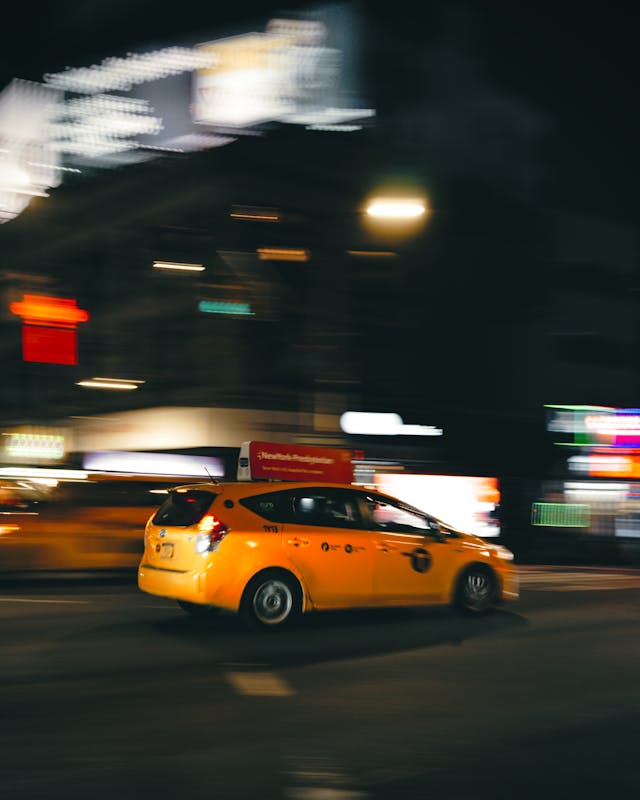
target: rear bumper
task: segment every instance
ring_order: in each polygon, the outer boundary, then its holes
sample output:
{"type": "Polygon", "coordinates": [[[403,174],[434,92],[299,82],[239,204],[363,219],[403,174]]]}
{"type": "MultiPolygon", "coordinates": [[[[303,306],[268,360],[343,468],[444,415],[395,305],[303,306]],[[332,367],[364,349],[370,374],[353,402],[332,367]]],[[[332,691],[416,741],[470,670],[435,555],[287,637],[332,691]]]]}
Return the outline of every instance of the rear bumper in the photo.
{"type": "Polygon", "coordinates": [[[138,569],[138,586],[141,590],[154,595],[196,603],[206,603],[205,594],[205,573],[201,572],[172,570],[153,566],[142,562],[138,569]]]}

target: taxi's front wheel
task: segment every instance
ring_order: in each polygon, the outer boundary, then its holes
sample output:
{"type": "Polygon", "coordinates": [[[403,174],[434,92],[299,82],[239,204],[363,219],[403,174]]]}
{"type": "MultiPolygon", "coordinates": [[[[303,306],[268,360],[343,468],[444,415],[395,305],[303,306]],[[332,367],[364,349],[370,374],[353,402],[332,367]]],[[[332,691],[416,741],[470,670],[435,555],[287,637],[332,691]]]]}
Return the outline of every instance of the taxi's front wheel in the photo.
{"type": "Polygon", "coordinates": [[[496,600],[497,586],[494,574],[490,568],[480,564],[476,564],[467,568],[462,574],[459,579],[453,604],[461,611],[473,614],[484,614],[492,608],[496,600]]]}
{"type": "Polygon", "coordinates": [[[253,578],[248,584],[244,591],[240,607],[240,614],[245,623],[254,628],[273,629],[283,628],[290,625],[297,620],[301,613],[302,603],[302,593],[299,585],[295,578],[284,571],[274,570],[266,570],[253,578]]]}

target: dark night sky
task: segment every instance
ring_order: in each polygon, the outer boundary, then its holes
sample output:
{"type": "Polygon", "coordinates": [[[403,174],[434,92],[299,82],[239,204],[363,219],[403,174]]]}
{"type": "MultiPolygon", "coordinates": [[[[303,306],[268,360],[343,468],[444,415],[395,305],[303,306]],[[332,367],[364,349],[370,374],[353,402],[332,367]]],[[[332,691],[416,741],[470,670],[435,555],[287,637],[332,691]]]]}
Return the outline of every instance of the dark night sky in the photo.
{"type": "MultiPolygon", "coordinates": [[[[550,114],[559,133],[550,159],[561,176],[566,193],[580,199],[597,194],[601,211],[635,224],[638,219],[636,180],[638,169],[637,143],[640,132],[637,115],[636,58],[637,18],[626,4],[568,0],[558,3],[515,3],[510,0],[466,0],[420,4],[376,1],[356,4],[363,20],[364,41],[370,56],[375,61],[378,44],[388,52],[401,52],[405,42],[414,49],[428,48],[441,23],[440,8],[460,6],[473,11],[473,49],[485,75],[499,87],[534,108],[550,114]]],[[[169,3],[152,0],[60,0],[52,2],[13,3],[9,25],[5,18],[0,35],[0,87],[14,77],[39,80],[44,72],[97,63],[104,58],[151,46],[166,46],[199,34],[259,29],[271,15],[308,7],[307,3],[250,2],[227,4],[187,0],[169,3]]],[[[399,83],[408,62],[395,63],[399,83]]],[[[411,102],[411,91],[406,92],[407,103],[411,102]]]]}

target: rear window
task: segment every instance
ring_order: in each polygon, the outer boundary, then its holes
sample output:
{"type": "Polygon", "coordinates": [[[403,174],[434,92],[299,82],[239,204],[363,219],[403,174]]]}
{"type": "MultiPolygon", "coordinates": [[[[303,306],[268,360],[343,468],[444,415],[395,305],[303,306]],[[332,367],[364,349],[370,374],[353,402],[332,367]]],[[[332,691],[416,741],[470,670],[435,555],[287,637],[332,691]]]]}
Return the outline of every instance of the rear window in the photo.
{"type": "Polygon", "coordinates": [[[168,526],[189,526],[195,524],[201,520],[217,496],[211,492],[199,490],[189,490],[185,492],[171,492],[167,498],[160,507],[153,518],[153,524],[168,526]]]}

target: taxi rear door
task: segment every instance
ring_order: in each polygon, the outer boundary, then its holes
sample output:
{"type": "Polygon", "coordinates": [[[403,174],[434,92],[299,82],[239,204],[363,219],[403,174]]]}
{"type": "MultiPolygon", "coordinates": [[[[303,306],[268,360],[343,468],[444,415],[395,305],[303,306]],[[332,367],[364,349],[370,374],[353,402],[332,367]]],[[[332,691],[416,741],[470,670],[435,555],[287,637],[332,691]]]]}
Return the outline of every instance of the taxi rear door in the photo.
{"type": "Polygon", "coordinates": [[[315,607],[355,607],[371,605],[373,588],[374,552],[369,532],[363,528],[356,499],[345,490],[333,489],[311,488],[294,490],[291,497],[291,518],[283,525],[283,548],[302,576],[315,607]]]}

